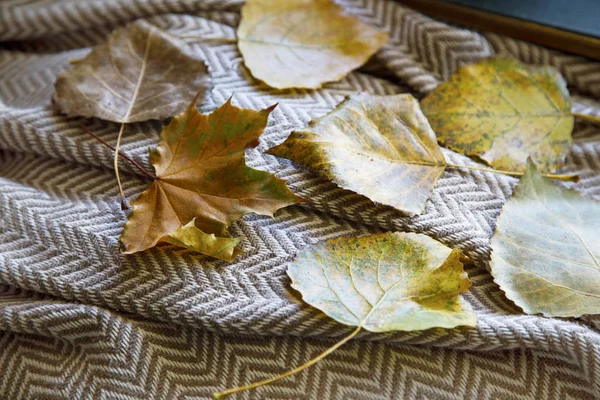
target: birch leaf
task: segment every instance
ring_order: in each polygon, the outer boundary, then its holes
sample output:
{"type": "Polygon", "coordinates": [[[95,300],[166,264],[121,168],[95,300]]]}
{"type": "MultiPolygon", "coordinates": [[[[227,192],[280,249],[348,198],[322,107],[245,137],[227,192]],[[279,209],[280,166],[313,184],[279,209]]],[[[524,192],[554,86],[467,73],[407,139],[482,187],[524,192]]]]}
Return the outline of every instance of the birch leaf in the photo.
{"type": "Polygon", "coordinates": [[[529,314],[541,313],[547,316],[564,317],[578,317],[584,314],[600,314],[600,203],[582,196],[575,191],[554,185],[539,173],[535,165],[530,160],[525,174],[515,189],[512,197],[504,206],[496,224],[496,230],[491,242],[492,251],[491,270],[493,277],[511,300],[529,314]]]}
{"type": "Polygon", "coordinates": [[[476,316],[467,302],[458,295],[470,289],[470,283],[459,259],[461,254],[459,250],[453,250],[426,236],[419,234],[394,232],[358,238],[342,238],[320,243],[310,250],[302,253],[288,268],[288,274],[292,280],[292,286],[302,293],[303,300],[322,311],[337,321],[347,325],[360,327],[373,332],[403,331],[420,330],[436,327],[451,328],[462,325],[475,326],[476,316]]]}
{"type": "Polygon", "coordinates": [[[362,194],[379,203],[389,205],[411,214],[420,213],[447,164],[437,143],[435,135],[419,108],[419,104],[411,95],[379,96],[362,94],[348,99],[324,117],[311,121],[308,127],[292,133],[284,143],[269,150],[270,154],[290,159],[307,167],[343,188],[362,194]]]}
{"type": "Polygon", "coordinates": [[[204,62],[198,55],[188,51],[183,43],[156,27],[142,20],[138,20],[112,32],[107,41],[95,47],[89,55],[76,63],[71,69],[60,74],[57,78],[53,100],[61,112],[70,116],[96,117],[115,122],[128,123],[153,119],[164,119],[184,110],[198,92],[203,99],[209,88],[208,70],[204,62]]]}
{"type": "MultiPolygon", "coordinates": [[[[205,234],[213,234],[220,238],[231,238],[226,229],[231,223],[248,213],[271,215],[278,209],[300,201],[287,187],[284,181],[267,172],[256,170],[245,165],[245,149],[257,146],[259,137],[266,125],[268,117],[274,106],[258,111],[237,108],[228,101],[209,115],[199,114],[194,100],[185,112],[177,116],[162,130],[159,146],[150,152],[150,160],[155,169],[157,178],[132,204],[133,208],[120,238],[127,254],[147,249],[162,241],[185,243],[212,243],[214,252],[217,244],[213,239],[202,237],[194,228],[205,234]],[[193,220],[193,226],[188,224],[193,220]]],[[[230,239],[219,243],[233,247],[230,239]]]]}
{"type": "Polygon", "coordinates": [[[527,157],[531,156],[543,172],[553,172],[564,165],[564,158],[571,145],[571,133],[573,126],[573,117],[571,113],[571,100],[565,83],[559,72],[549,66],[528,66],[511,59],[496,58],[460,68],[447,82],[441,84],[421,102],[421,107],[442,145],[466,155],[475,157],[500,170],[524,171],[527,157]]]}
{"type": "Polygon", "coordinates": [[[249,0],[242,9],[242,18],[237,32],[239,49],[244,58],[244,62],[254,77],[275,88],[319,88],[325,82],[339,80],[351,71],[363,65],[387,40],[387,34],[373,28],[348,14],[331,0],[249,0]]]}

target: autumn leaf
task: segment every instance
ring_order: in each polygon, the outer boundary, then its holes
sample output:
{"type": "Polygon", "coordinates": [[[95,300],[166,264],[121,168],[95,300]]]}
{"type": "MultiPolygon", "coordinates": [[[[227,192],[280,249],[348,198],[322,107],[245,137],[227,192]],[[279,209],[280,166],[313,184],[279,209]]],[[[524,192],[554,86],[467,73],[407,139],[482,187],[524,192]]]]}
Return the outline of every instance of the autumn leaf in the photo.
{"type": "Polygon", "coordinates": [[[554,185],[548,179],[541,176],[533,162],[529,161],[525,174],[515,189],[512,197],[504,206],[496,224],[496,230],[492,239],[491,273],[506,295],[528,314],[542,313],[547,316],[564,317],[578,317],[584,314],[600,314],[600,203],[582,196],[575,191],[554,185]]]}
{"type": "Polygon", "coordinates": [[[476,326],[476,316],[471,307],[459,294],[470,289],[470,283],[460,260],[460,251],[451,249],[425,235],[395,232],[356,238],[340,238],[317,244],[311,249],[302,253],[288,268],[288,274],[292,280],[292,286],[302,294],[304,301],[316,307],[337,321],[357,328],[352,333],[312,360],[279,376],[242,387],[214,394],[214,398],[221,399],[234,393],[268,384],[296,373],[318,362],[356,335],[362,328],[374,332],[406,331],[421,330],[435,327],[450,328],[461,326],[476,326]]]}
{"type": "Polygon", "coordinates": [[[73,68],[63,72],[57,78],[53,100],[60,111],[70,116],[96,117],[115,122],[128,123],[153,119],[164,119],[184,110],[199,91],[202,99],[209,88],[208,70],[204,62],[197,54],[187,51],[184,44],[158,28],[142,20],[138,20],[112,32],[107,41],[95,47],[89,55],[76,63],[73,68]]]}
{"type": "MultiPolygon", "coordinates": [[[[446,168],[469,169],[520,176],[521,172],[496,170],[448,163],[437,143],[435,135],[421,111],[418,102],[409,94],[379,96],[362,94],[348,98],[326,116],[311,121],[308,127],[291,133],[285,142],[269,150],[270,154],[292,160],[308,168],[341,187],[363,195],[375,202],[391,206],[408,214],[418,214],[422,211],[438,179],[446,168]]],[[[576,180],[578,176],[564,175],[547,175],[555,179],[576,180]]]]}
{"type": "Polygon", "coordinates": [[[434,327],[452,328],[461,325],[475,326],[476,318],[468,303],[457,295],[469,290],[470,284],[460,259],[460,251],[451,249],[425,235],[395,232],[356,238],[341,238],[318,244],[312,250],[302,253],[288,269],[288,274],[292,280],[292,287],[302,293],[304,301],[321,310],[338,322],[376,332],[423,330],[434,327]]]}
{"type": "Polygon", "coordinates": [[[249,0],[242,9],[242,18],[237,32],[239,49],[252,75],[274,88],[319,88],[325,82],[339,80],[351,71],[364,64],[387,40],[387,34],[373,28],[347,13],[331,0],[249,0]]]}
{"type": "Polygon", "coordinates": [[[377,96],[362,94],[349,98],[324,117],[311,121],[308,127],[292,133],[284,143],[269,150],[270,154],[296,161],[343,188],[366,196],[378,203],[389,205],[411,214],[420,213],[445,167],[445,158],[436,141],[435,135],[419,108],[418,102],[409,94],[389,96],[377,96]]]}
{"type": "Polygon", "coordinates": [[[107,120],[121,123],[115,148],[114,163],[115,173],[122,201],[122,207],[126,209],[125,196],[120,179],[118,162],[120,144],[126,123],[170,117],[183,110],[190,100],[199,94],[203,99],[209,88],[208,70],[203,60],[196,54],[186,51],[183,43],[154,26],[142,20],[138,20],[112,32],[106,43],[100,44],[84,59],[75,61],[73,68],[60,74],[56,80],[53,101],[60,111],[70,116],[96,117],[107,120]]]}
{"type": "Polygon", "coordinates": [[[133,209],[125,226],[121,239],[127,253],[132,253],[154,247],[160,240],[178,244],[227,260],[236,255],[234,239],[226,232],[227,226],[244,215],[252,212],[270,216],[278,209],[300,201],[287,187],[284,181],[275,177],[270,173],[249,168],[245,163],[245,149],[257,146],[259,137],[267,123],[268,116],[275,106],[259,111],[234,107],[229,100],[209,115],[199,114],[194,100],[185,112],[177,116],[162,130],[159,146],[150,152],[150,160],[155,169],[157,179],[132,203],[133,209]],[[202,236],[216,234],[216,238],[202,236]],[[223,257],[218,256],[219,252],[225,252],[223,257]],[[204,246],[204,250],[197,247],[204,246]]]}
{"type": "Polygon", "coordinates": [[[554,172],[564,165],[564,158],[570,147],[573,118],[571,111],[571,100],[563,78],[556,70],[549,66],[536,67],[521,64],[514,59],[496,58],[460,68],[447,82],[441,84],[421,101],[421,107],[441,143],[452,150],[477,158],[500,170],[523,171],[527,157],[531,156],[543,172],[554,172]]]}
{"type": "Polygon", "coordinates": [[[226,237],[218,237],[213,234],[208,234],[202,231],[195,226],[195,218],[187,224],[179,228],[174,232],[166,236],[162,237],[159,241],[190,249],[215,258],[230,262],[234,260],[243,251],[237,246],[241,240],[240,238],[232,238],[228,233],[226,237]]]}

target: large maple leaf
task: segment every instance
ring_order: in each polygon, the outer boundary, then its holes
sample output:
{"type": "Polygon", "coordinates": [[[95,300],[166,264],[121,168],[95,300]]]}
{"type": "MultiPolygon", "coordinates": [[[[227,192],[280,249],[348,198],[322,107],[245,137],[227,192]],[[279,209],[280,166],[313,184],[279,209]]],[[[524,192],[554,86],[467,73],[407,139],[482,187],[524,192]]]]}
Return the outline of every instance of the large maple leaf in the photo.
{"type": "Polygon", "coordinates": [[[267,172],[253,169],[245,165],[245,149],[257,146],[259,137],[266,126],[268,117],[274,106],[258,111],[235,107],[228,101],[209,115],[203,115],[198,112],[195,99],[185,112],[177,116],[162,130],[159,144],[150,154],[150,160],[156,171],[157,179],[132,203],[133,209],[125,226],[121,239],[127,253],[132,253],[153,247],[160,241],[176,243],[229,261],[236,255],[234,239],[217,241],[231,237],[226,230],[231,223],[248,213],[271,215],[278,209],[301,201],[287,187],[284,181],[267,172]],[[226,254],[221,254],[221,249],[227,249],[226,254]]]}

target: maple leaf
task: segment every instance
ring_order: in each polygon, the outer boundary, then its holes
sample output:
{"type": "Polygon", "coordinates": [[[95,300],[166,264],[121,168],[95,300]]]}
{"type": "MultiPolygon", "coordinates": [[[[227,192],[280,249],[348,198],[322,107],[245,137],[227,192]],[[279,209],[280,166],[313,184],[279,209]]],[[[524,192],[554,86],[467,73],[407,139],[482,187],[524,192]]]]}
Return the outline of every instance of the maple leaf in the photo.
{"type": "Polygon", "coordinates": [[[157,179],[132,204],[133,208],[121,237],[126,253],[141,251],[154,246],[160,241],[182,244],[211,245],[210,252],[190,246],[200,252],[215,255],[222,246],[228,249],[223,259],[231,259],[236,253],[234,241],[226,231],[227,227],[242,216],[252,212],[271,216],[278,209],[301,201],[287,187],[284,181],[267,172],[256,170],[245,165],[245,149],[257,146],[259,137],[267,123],[268,116],[275,106],[259,111],[238,108],[232,105],[231,99],[209,115],[202,115],[197,111],[195,99],[184,113],[177,116],[162,130],[159,145],[150,152],[150,160],[155,169],[157,179]],[[213,234],[218,238],[201,236],[213,234]]]}
{"type": "Polygon", "coordinates": [[[452,150],[480,159],[497,169],[523,171],[527,157],[531,155],[542,171],[553,172],[563,166],[565,156],[570,147],[573,122],[570,97],[564,81],[560,74],[550,66],[537,67],[524,65],[512,59],[496,58],[460,68],[447,82],[441,84],[421,101],[421,107],[441,143],[452,150]]]}
{"type": "Polygon", "coordinates": [[[527,165],[527,170],[515,189],[512,197],[504,206],[496,224],[496,229],[492,239],[491,273],[506,295],[528,314],[542,313],[547,316],[564,317],[578,317],[584,314],[600,314],[600,203],[582,196],[575,191],[554,185],[539,173],[534,163],[530,160],[527,165]]]}
{"type": "Polygon", "coordinates": [[[53,101],[60,111],[70,116],[96,117],[115,122],[128,123],[153,119],[164,119],[184,110],[191,100],[200,92],[201,99],[208,92],[209,86],[208,68],[198,54],[187,51],[183,43],[156,27],[142,20],[138,20],[112,32],[107,41],[97,46],[82,60],[78,60],[71,69],[61,73],[56,80],[53,101]]]}
{"type": "Polygon", "coordinates": [[[373,28],[347,13],[331,0],[249,0],[242,9],[242,18],[237,32],[239,49],[252,75],[274,88],[318,88],[325,82],[339,80],[351,71],[364,64],[387,40],[387,34],[373,28]]]}
{"type": "Polygon", "coordinates": [[[241,387],[213,394],[213,398],[222,399],[232,394],[271,383],[297,373],[321,360],[358,334],[362,328],[374,332],[405,331],[420,330],[434,327],[451,328],[458,326],[476,326],[476,316],[471,307],[459,294],[468,290],[471,285],[460,261],[461,254],[459,250],[453,250],[424,235],[409,233],[387,233],[357,238],[340,238],[321,243],[302,253],[288,268],[288,274],[292,280],[292,286],[302,294],[303,300],[319,309],[337,321],[357,328],[353,332],[316,357],[304,364],[278,376],[241,387]]]}

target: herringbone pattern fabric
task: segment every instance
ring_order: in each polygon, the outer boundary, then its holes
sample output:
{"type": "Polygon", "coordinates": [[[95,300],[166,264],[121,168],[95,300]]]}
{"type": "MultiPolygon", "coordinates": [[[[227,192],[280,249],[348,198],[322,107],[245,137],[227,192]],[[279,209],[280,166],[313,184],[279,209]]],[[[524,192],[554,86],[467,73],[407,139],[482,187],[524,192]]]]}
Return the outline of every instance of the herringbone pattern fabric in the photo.
{"type": "MultiPolygon", "coordinates": [[[[478,328],[383,334],[365,333],[318,366],[295,377],[259,391],[238,396],[246,399],[563,398],[600,398],[600,335],[596,317],[562,320],[523,315],[496,286],[485,268],[495,219],[517,180],[488,173],[449,170],[443,174],[423,215],[411,218],[340,189],[291,163],[263,154],[264,150],[284,140],[290,131],[333,109],[347,94],[363,91],[382,95],[409,91],[421,97],[461,65],[503,52],[530,63],[550,63],[561,70],[575,96],[574,110],[600,115],[600,66],[594,62],[495,35],[451,27],[388,0],[347,0],[340,3],[367,22],[390,32],[391,40],[365,68],[319,90],[273,90],[250,77],[235,45],[189,39],[187,44],[205,58],[215,82],[210,101],[202,107],[207,113],[233,95],[235,105],[258,109],[279,102],[258,148],[247,152],[250,166],[278,173],[295,192],[312,200],[311,204],[283,209],[273,218],[250,216],[235,224],[231,232],[242,237],[245,253],[230,265],[166,245],[128,257],[119,253],[118,238],[127,215],[119,208],[110,152],[81,130],[82,122],[108,142],[114,142],[119,125],[98,120],[68,119],[53,112],[50,102],[55,77],[73,59],[81,58],[115,26],[140,17],[177,35],[234,38],[241,1],[142,0],[8,0],[0,3],[0,143],[0,330],[4,331],[0,353],[0,398],[19,399],[123,398],[190,399],[207,398],[214,389],[245,383],[277,373],[308,359],[328,344],[320,340],[337,338],[350,331],[300,301],[298,294],[291,289],[284,271],[297,252],[311,243],[333,237],[355,235],[387,229],[422,232],[465,251],[476,263],[468,271],[474,287],[466,296],[478,313],[478,328]]],[[[587,124],[575,124],[575,142],[565,169],[582,175],[576,189],[600,200],[600,128],[587,124]]],[[[147,148],[156,144],[161,123],[144,121],[127,127],[122,151],[148,166],[147,148]]],[[[122,163],[127,194],[135,196],[148,182],[126,163],[122,163]]],[[[473,162],[447,150],[445,154],[455,165],[473,162]]]]}

